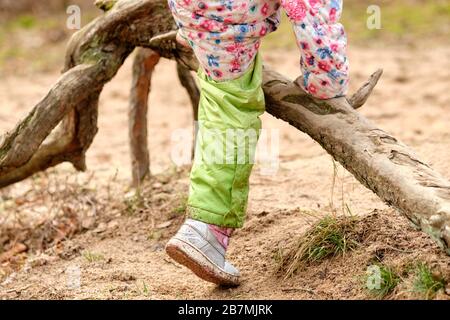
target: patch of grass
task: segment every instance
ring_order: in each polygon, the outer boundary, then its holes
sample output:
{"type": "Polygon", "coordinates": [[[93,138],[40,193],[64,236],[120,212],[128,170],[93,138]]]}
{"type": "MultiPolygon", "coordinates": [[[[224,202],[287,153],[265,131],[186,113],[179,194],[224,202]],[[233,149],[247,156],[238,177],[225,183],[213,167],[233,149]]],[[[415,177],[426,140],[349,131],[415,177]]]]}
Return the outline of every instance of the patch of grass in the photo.
{"type": "Polygon", "coordinates": [[[162,231],[160,230],[152,230],[148,235],[147,239],[150,240],[159,241],[161,239],[162,235],[162,231]]]}
{"type": "Polygon", "coordinates": [[[346,28],[351,42],[354,41],[380,39],[390,39],[399,40],[406,36],[423,38],[429,35],[445,35],[448,31],[441,27],[450,18],[450,4],[446,1],[422,1],[400,0],[393,1],[381,0],[377,0],[370,2],[358,0],[359,1],[346,1],[342,17],[342,22],[346,28]],[[368,4],[379,6],[381,15],[381,29],[375,29],[371,30],[367,28],[367,18],[373,13],[367,13],[368,4]]]}
{"type": "Polygon", "coordinates": [[[342,256],[349,251],[354,250],[359,244],[359,237],[356,228],[356,224],[358,220],[354,217],[347,216],[341,217],[327,216],[316,223],[301,236],[296,243],[294,248],[285,253],[281,250],[275,254],[275,258],[278,262],[278,271],[284,274],[286,278],[291,276],[297,271],[304,268],[310,264],[332,257],[342,256]]]}
{"type": "Polygon", "coordinates": [[[19,59],[23,57],[24,55],[24,51],[22,48],[15,46],[13,47],[6,47],[0,50],[0,63],[3,63],[8,60],[13,59],[19,59]]]}
{"type": "MultiPolygon", "coordinates": [[[[2,23],[0,25],[0,73],[2,69],[13,72],[29,70],[34,71],[43,71],[54,70],[57,66],[59,69],[64,60],[64,56],[65,44],[68,38],[74,31],[66,28],[67,13],[61,12],[51,14],[34,12],[29,14],[11,15],[0,19],[2,23]],[[18,68],[17,65],[23,65],[27,68],[18,68]]],[[[94,8],[91,10],[83,10],[82,19],[82,26],[84,26],[100,13],[94,8]]]]}
{"type": "Polygon", "coordinates": [[[144,282],[143,283],[143,287],[142,291],[145,296],[149,296],[150,292],[148,285],[144,282]]]}
{"type": "Polygon", "coordinates": [[[144,199],[139,189],[135,190],[137,191],[132,191],[132,195],[127,195],[124,201],[125,207],[125,214],[129,216],[133,216],[134,215],[141,210],[144,206],[144,199]]]}
{"type": "Polygon", "coordinates": [[[188,196],[183,194],[184,195],[179,196],[179,202],[177,206],[173,209],[173,213],[177,215],[183,215],[186,211],[188,200],[188,196]]]}
{"type": "Polygon", "coordinates": [[[423,263],[419,263],[416,267],[415,272],[415,279],[413,285],[413,290],[423,295],[427,299],[432,299],[438,291],[445,287],[445,281],[442,276],[438,272],[433,272],[427,264],[423,263]]]}
{"type": "Polygon", "coordinates": [[[37,21],[35,17],[31,15],[21,15],[14,21],[14,25],[15,25],[20,28],[25,29],[30,29],[34,28],[37,24],[37,21]]]}
{"type": "Polygon", "coordinates": [[[373,295],[378,298],[383,298],[392,292],[399,283],[400,283],[401,279],[399,275],[396,270],[392,267],[384,264],[378,264],[373,266],[374,269],[370,269],[372,270],[366,274],[365,282],[365,286],[368,291],[373,295]]]}
{"type": "Polygon", "coordinates": [[[142,281],[142,285],[141,287],[137,281],[135,284],[136,288],[133,291],[138,295],[142,295],[146,297],[149,297],[151,293],[150,289],[146,282],[144,281],[142,281]]]}
{"type": "Polygon", "coordinates": [[[89,251],[84,251],[82,254],[83,257],[90,263],[97,262],[103,260],[104,260],[104,256],[102,254],[96,253],[89,251]]]}
{"type": "Polygon", "coordinates": [[[264,37],[261,48],[262,50],[279,49],[292,49],[296,48],[296,39],[290,22],[284,11],[282,11],[281,18],[281,22],[277,30],[264,37]]]}

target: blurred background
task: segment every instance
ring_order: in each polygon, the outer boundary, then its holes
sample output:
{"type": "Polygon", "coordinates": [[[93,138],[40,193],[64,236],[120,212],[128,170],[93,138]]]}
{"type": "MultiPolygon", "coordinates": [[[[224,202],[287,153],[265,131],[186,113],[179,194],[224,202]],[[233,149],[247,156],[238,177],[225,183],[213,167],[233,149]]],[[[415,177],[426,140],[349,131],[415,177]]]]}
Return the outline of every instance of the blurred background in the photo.
{"type": "MultiPolygon", "coordinates": [[[[64,27],[67,18],[66,9],[69,5],[75,4],[80,6],[82,11],[82,26],[101,13],[93,5],[93,0],[52,0],[44,1],[22,0],[0,0],[0,70],[5,71],[9,69],[17,71],[32,70],[47,70],[61,65],[65,41],[73,32],[64,27]]],[[[373,45],[379,42],[387,44],[400,42],[417,46],[419,40],[448,41],[450,33],[450,0],[344,0],[344,6],[343,23],[347,30],[351,45],[373,45]],[[380,5],[382,16],[382,30],[369,30],[366,26],[367,9],[369,5],[380,5]]],[[[290,25],[285,20],[278,32],[267,37],[263,44],[263,49],[283,48],[288,49],[296,47],[290,25]]]]}

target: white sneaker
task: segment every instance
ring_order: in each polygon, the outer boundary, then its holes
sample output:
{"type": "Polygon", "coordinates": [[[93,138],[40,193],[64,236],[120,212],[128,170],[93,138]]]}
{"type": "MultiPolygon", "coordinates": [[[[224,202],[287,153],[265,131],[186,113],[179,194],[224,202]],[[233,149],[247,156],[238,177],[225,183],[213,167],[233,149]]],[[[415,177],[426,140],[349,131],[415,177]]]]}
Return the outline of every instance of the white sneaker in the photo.
{"type": "Polygon", "coordinates": [[[239,285],[240,275],[239,271],[231,264],[225,260],[225,255],[226,251],[211,231],[206,223],[190,219],[187,219],[174,237],[170,239],[166,246],[166,251],[169,256],[179,263],[185,266],[191,270],[198,276],[204,280],[226,286],[235,286],[239,285]]]}

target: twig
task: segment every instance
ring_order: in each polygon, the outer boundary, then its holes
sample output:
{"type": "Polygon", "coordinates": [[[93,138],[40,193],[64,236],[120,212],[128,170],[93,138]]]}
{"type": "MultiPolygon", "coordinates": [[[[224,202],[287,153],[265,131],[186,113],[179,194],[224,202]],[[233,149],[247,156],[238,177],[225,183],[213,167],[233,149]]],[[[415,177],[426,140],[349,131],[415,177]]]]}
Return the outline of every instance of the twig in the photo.
{"type": "Polygon", "coordinates": [[[281,291],[285,292],[298,291],[302,291],[307,292],[311,294],[315,294],[316,293],[312,290],[307,288],[298,287],[294,287],[296,288],[282,288],[281,291]]]}
{"type": "Polygon", "coordinates": [[[394,251],[400,252],[403,253],[413,253],[414,251],[409,250],[405,250],[399,249],[389,245],[386,245],[386,247],[394,251]]]}
{"type": "Polygon", "coordinates": [[[18,289],[17,288],[13,289],[11,289],[4,292],[9,293],[15,292],[18,293],[23,291],[26,290],[32,286],[32,284],[30,284],[28,285],[18,289]]]}
{"type": "Polygon", "coordinates": [[[181,266],[170,260],[166,258],[164,258],[164,261],[168,263],[173,265],[178,268],[182,268],[181,266]]]}

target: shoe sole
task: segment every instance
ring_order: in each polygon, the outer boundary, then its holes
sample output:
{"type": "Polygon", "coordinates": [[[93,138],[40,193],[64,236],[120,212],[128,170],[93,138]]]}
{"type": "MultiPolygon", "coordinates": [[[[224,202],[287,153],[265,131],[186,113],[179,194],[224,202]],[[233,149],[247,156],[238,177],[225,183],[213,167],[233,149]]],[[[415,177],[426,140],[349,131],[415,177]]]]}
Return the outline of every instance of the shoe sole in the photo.
{"type": "Polygon", "coordinates": [[[181,240],[172,238],[166,245],[166,252],[172,259],[188,268],[203,280],[224,286],[239,286],[239,277],[226,272],[221,268],[215,264],[205,255],[199,250],[193,246],[181,240]]]}

